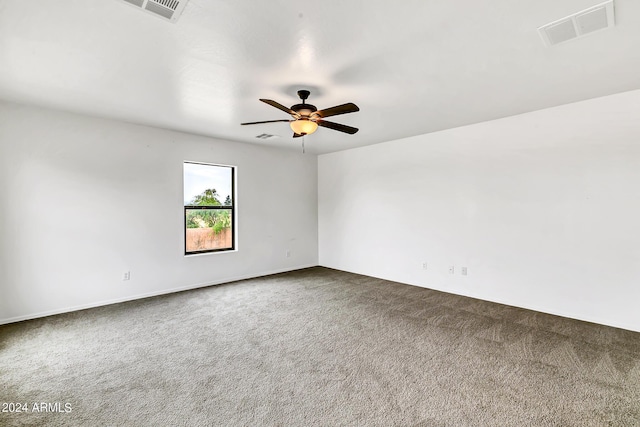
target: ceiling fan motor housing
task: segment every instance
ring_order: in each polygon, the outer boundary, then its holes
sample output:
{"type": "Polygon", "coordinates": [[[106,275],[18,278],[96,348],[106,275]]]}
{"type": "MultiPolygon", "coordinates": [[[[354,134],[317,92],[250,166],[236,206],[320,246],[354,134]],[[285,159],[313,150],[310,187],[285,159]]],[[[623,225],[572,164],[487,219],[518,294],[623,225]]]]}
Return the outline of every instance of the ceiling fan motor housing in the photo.
{"type": "Polygon", "coordinates": [[[317,111],[317,109],[314,105],[308,104],[296,104],[291,107],[291,111],[292,110],[300,115],[300,116],[307,117],[311,114],[317,111]]]}

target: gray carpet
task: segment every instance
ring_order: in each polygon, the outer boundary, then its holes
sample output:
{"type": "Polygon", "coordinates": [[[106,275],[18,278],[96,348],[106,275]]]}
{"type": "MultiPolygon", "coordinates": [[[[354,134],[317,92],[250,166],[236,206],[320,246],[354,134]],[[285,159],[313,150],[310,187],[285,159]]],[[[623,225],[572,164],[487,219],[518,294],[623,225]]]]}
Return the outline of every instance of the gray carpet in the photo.
{"type": "Polygon", "coordinates": [[[640,334],[319,267],[18,323],[0,327],[0,402],[25,402],[29,413],[0,413],[0,425],[5,426],[370,426],[640,426],[640,334]],[[32,404],[41,402],[52,412],[33,412],[32,404]]]}

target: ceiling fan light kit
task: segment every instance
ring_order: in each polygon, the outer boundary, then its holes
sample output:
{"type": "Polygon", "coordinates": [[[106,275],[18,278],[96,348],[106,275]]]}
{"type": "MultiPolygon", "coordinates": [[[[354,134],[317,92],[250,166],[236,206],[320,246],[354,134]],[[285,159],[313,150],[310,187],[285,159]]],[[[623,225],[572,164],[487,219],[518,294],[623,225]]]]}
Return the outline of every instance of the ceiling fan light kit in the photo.
{"type": "Polygon", "coordinates": [[[259,100],[281,110],[291,115],[294,120],[274,120],[266,121],[241,123],[241,125],[248,125],[279,122],[289,122],[290,126],[294,133],[293,136],[295,138],[314,133],[319,126],[350,134],[354,134],[359,131],[357,128],[325,120],[324,118],[337,115],[355,112],[360,110],[354,103],[348,103],[321,110],[319,110],[313,105],[305,103],[310,94],[309,90],[299,90],[298,95],[303,102],[300,104],[296,104],[289,108],[275,101],[267,99],[261,99],[259,100]]]}
{"type": "Polygon", "coordinates": [[[309,135],[315,132],[318,127],[318,123],[308,119],[303,118],[291,121],[290,126],[295,134],[304,135],[309,135]]]}

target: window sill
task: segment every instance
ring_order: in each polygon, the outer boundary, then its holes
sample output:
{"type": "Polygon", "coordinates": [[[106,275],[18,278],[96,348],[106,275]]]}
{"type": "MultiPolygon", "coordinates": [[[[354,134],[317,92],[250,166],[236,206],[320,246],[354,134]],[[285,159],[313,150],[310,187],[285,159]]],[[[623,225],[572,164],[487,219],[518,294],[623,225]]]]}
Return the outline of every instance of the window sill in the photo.
{"type": "Polygon", "coordinates": [[[238,252],[237,248],[232,250],[216,251],[199,253],[185,254],[183,254],[183,257],[188,258],[197,256],[216,255],[226,254],[231,253],[238,252]]]}

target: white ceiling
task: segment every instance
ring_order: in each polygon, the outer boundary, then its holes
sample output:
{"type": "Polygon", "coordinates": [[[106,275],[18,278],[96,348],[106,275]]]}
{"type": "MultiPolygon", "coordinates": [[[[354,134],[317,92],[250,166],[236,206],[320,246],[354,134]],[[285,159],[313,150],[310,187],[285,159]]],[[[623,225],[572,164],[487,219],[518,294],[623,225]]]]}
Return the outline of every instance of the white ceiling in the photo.
{"type": "Polygon", "coordinates": [[[190,0],[177,23],[170,23],[117,0],[0,0],[0,99],[43,106],[238,141],[300,149],[300,139],[293,140],[287,122],[240,127],[241,122],[289,118],[286,114],[257,100],[267,97],[287,106],[297,103],[296,90],[305,88],[312,92],[309,102],[321,108],[354,101],[362,111],[334,117],[330,120],[361,128],[358,134],[349,135],[323,128],[304,138],[308,152],[326,153],[474,123],[640,88],[640,0],[615,1],[616,27],[547,48],[536,30],[540,26],[599,3],[595,0],[401,0],[396,2],[377,0],[307,2],[276,0],[190,0]],[[264,132],[281,137],[263,141],[254,137],[264,132]]]}

